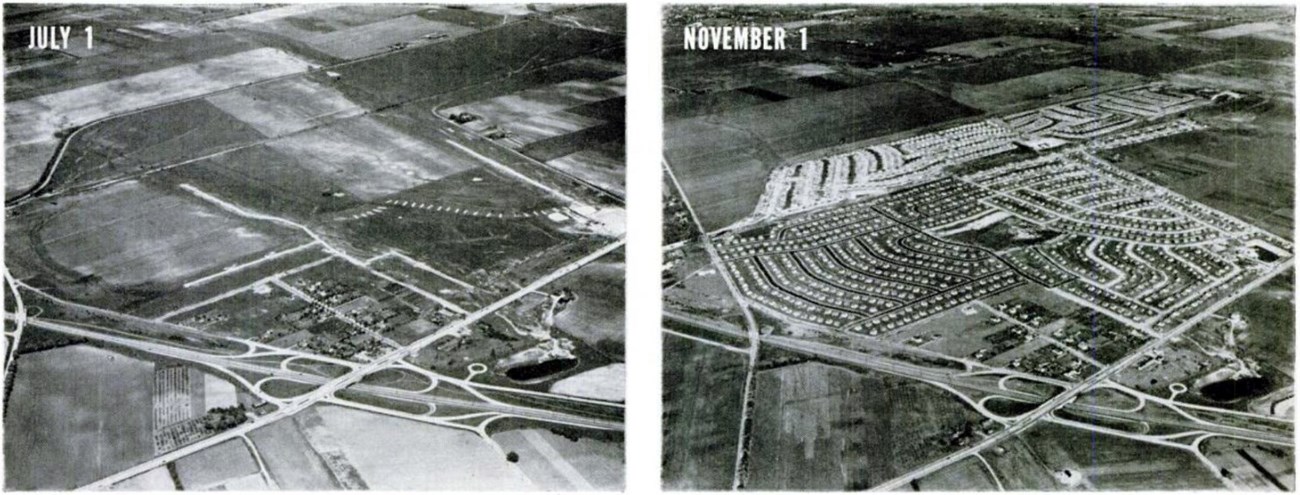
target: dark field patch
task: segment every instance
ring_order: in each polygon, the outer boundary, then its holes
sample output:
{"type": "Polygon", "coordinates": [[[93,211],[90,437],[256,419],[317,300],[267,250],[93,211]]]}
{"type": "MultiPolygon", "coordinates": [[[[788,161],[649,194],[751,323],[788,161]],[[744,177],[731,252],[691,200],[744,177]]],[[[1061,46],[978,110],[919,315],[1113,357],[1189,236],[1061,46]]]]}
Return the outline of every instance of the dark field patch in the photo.
{"type": "Polygon", "coordinates": [[[261,133],[203,100],[192,100],[107,121],[85,130],[74,137],[55,172],[51,183],[53,187],[66,187],[111,178],[180,162],[264,138],[261,133]]]}
{"type": "Polygon", "coordinates": [[[432,20],[452,23],[478,29],[499,25],[503,20],[502,16],[494,14],[461,8],[452,8],[448,7],[423,10],[415,14],[421,17],[432,20]]]}
{"type": "Polygon", "coordinates": [[[520,152],[540,161],[547,161],[564,156],[605,143],[617,142],[623,140],[625,126],[623,122],[609,122],[580,130],[575,132],[558,135],[530,143],[519,149],[520,152]]]}
{"type": "Polygon", "coordinates": [[[369,101],[384,106],[445,93],[468,86],[506,79],[505,74],[532,70],[620,44],[616,37],[583,29],[569,28],[538,21],[524,21],[506,29],[488,30],[443,42],[397,52],[390,55],[361,62],[338,69],[345,84],[338,89],[350,97],[359,93],[362,101],[369,101]]]}

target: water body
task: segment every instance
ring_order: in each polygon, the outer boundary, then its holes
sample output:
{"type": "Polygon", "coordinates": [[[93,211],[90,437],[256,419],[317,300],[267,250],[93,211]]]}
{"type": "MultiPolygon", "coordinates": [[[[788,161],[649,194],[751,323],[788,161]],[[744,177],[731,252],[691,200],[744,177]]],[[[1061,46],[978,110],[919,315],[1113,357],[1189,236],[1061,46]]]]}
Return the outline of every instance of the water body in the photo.
{"type": "Polygon", "coordinates": [[[1247,377],[1238,379],[1220,381],[1206,385],[1199,390],[1200,394],[1210,400],[1217,402],[1231,402],[1258,397],[1269,392],[1272,384],[1267,377],[1247,377]]]}
{"type": "Polygon", "coordinates": [[[505,372],[506,376],[512,380],[519,382],[532,382],[541,380],[553,375],[566,371],[575,367],[578,363],[578,359],[551,359],[553,360],[544,361],[537,363],[518,366],[511,368],[505,372]]]}

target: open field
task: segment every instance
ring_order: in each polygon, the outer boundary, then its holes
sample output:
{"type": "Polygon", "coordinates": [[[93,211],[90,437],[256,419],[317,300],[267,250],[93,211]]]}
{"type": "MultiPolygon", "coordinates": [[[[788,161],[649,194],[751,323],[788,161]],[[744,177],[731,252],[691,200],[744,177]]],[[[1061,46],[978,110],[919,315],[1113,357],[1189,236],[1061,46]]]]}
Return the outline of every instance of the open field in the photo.
{"type": "Polygon", "coordinates": [[[306,77],[285,79],[266,84],[261,84],[211,96],[206,101],[232,116],[246,123],[268,137],[281,136],[360,114],[364,110],[344,97],[334,89],[323,86],[306,77]]]}
{"type": "Polygon", "coordinates": [[[568,438],[545,429],[533,428],[529,429],[516,429],[494,434],[490,438],[499,444],[504,451],[517,453],[519,457],[518,467],[538,489],[550,491],[572,490],[593,491],[623,490],[623,453],[620,444],[601,441],[589,438],[568,438]]]}
{"type": "Polygon", "coordinates": [[[417,47],[342,68],[341,89],[348,96],[356,94],[381,106],[435,95],[501,78],[504,74],[534,70],[595,50],[615,45],[618,41],[609,35],[536,21],[523,21],[507,29],[486,30],[435,44],[417,47]],[[431,73],[446,76],[436,78],[424,77],[431,73]],[[492,60],[490,64],[480,63],[484,60],[492,60]]]}
{"type": "Polygon", "coordinates": [[[373,490],[474,490],[478,489],[519,490],[533,489],[533,485],[517,466],[506,461],[504,457],[480,437],[471,432],[415,422],[342,407],[326,406],[317,409],[324,427],[336,440],[341,453],[373,490]],[[403,452],[396,458],[392,452],[403,452]]]}
{"type": "Polygon", "coordinates": [[[270,475],[281,489],[294,490],[339,490],[341,486],[318,453],[312,447],[298,422],[293,419],[286,419],[268,425],[253,432],[248,435],[262,456],[270,475]]]}
{"type": "Polygon", "coordinates": [[[1139,84],[1145,81],[1143,77],[1128,73],[1101,69],[1088,69],[1076,67],[1067,67],[987,84],[968,86],[959,86],[953,90],[953,99],[971,107],[989,112],[1000,113],[1016,108],[1043,105],[1057,100],[1139,84]]]}
{"type": "Polygon", "coordinates": [[[980,416],[951,394],[924,384],[876,374],[862,374],[818,363],[805,363],[764,371],[758,375],[751,473],[749,487],[762,490],[805,489],[838,490],[861,490],[890,479],[960,446],[956,442],[967,428],[979,428],[980,416]]]}
{"type": "Polygon", "coordinates": [[[752,211],[772,169],[799,155],[817,150],[974,115],[977,111],[914,85],[903,83],[882,83],[796,99],[743,108],[709,116],[675,121],[665,125],[665,155],[706,230],[715,230],[741,219],[752,211]],[[878,119],[881,114],[896,115],[891,119],[878,119]]]}
{"type": "Polygon", "coordinates": [[[137,182],[125,182],[60,203],[58,213],[51,214],[32,236],[39,240],[35,248],[61,269],[116,285],[130,285],[146,283],[172,283],[192,275],[280,246],[287,233],[266,225],[253,225],[231,217],[193,199],[163,192],[137,182]]]}
{"type": "Polygon", "coordinates": [[[257,475],[259,468],[243,440],[233,439],[203,450],[198,453],[185,457],[175,462],[175,469],[183,487],[187,490],[206,490],[215,488],[235,479],[250,475],[257,475]]]}
{"type": "Polygon", "coordinates": [[[6,490],[70,490],[149,459],[154,455],[151,401],[154,378],[154,364],[90,346],[78,345],[25,354],[18,358],[13,390],[7,397],[5,446],[6,490]]]}
{"type": "Polygon", "coordinates": [[[393,130],[370,118],[360,118],[313,130],[274,142],[270,147],[283,154],[294,157],[298,162],[364,200],[370,200],[407,189],[471,168],[464,160],[393,130]]]}
{"type": "Polygon", "coordinates": [[[147,110],[92,125],[69,139],[62,159],[52,173],[50,185],[45,188],[47,192],[101,183],[132,174],[144,173],[255,142],[266,138],[263,133],[204,100],[194,99],[147,110]]]}
{"type": "Polygon", "coordinates": [[[574,292],[576,299],[568,303],[555,317],[555,328],[575,337],[615,358],[621,358],[623,354],[625,312],[624,289],[626,265],[621,250],[582,268],[565,278],[557,281],[549,290],[567,289],[574,292]]]}
{"type": "Polygon", "coordinates": [[[992,477],[993,475],[980,459],[979,457],[969,457],[959,462],[921,479],[916,481],[914,485],[921,491],[998,491],[998,486],[992,477]]]}
{"type": "Polygon", "coordinates": [[[1223,484],[1189,452],[1166,447],[1154,447],[1146,443],[1054,425],[1039,425],[1024,434],[1025,444],[1032,445],[1039,465],[1053,471],[1068,469],[1082,476],[1082,485],[1095,490],[1132,490],[1150,488],[1151,479],[1161,479],[1161,488],[1168,490],[1207,490],[1224,488],[1223,484]]]}
{"type": "Polygon", "coordinates": [[[39,175],[50,156],[33,156],[23,152],[33,148],[50,146],[57,141],[56,131],[83,125],[102,118],[171,100],[175,100],[233,87],[250,82],[306,70],[307,64],[279,50],[264,48],[229,56],[143,74],[118,82],[100,83],[11,103],[6,109],[6,155],[7,195],[30,186],[39,175]]]}
{"type": "Polygon", "coordinates": [[[1002,36],[993,38],[986,38],[947,45],[928,49],[930,52],[965,56],[975,58],[986,58],[1000,55],[1009,52],[1033,48],[1052,47],[1066,47],[1071,49],[1079,47],[1073,44],[1051,39],[1037,38],[1030,38],[1018,36],[1002,36]]]}
{"type": "Polygon", "coordinates": [[[701,343],[664,334],[664,355],[672,359],[664,364],[663,430],[664,434],[662,475],[664,488],[668,490],[729,490],[733,483],[743,399],[746,357],[701,343]]]}
{"type": "Polygon", "coordinates": [[[557,394],[619,402],[624,402],[626,395],[626,366],[620,362],[587,371],[559,380],[552,385],[550,391],[557,394]]]}

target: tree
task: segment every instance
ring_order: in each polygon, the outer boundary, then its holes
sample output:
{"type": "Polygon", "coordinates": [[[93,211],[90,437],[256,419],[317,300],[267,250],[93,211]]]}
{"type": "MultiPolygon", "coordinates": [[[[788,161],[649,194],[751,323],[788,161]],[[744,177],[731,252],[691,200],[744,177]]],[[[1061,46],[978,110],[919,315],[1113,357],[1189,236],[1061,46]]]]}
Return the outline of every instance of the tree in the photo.
{"type": "Polygon", "coordinates": [[[519,455],[514,451],[510,451],[512,452],[507,453],[506,458],[507,462],[516,463],[519,461],[519,455]]]}

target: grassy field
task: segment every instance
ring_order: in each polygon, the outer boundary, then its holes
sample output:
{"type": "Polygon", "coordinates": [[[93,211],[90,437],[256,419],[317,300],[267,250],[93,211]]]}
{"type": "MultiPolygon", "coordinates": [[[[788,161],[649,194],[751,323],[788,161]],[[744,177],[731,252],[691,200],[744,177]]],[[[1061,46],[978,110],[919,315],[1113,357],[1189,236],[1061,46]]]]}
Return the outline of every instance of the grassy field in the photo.
{"type": "Polygon", "coordinates": [[[617,363],[586,371],[557,381],[550,387],[550,392],[557,394],[619,402],[625,401],[626,393],[626,366],[622,363],[617,363]]]}
{"type": "Polygon", "coordinates": [[[818,363],[805,363],[764,371],[758,376],[755,418],[755,432],[766,432],[753,438],[750,488],[773,490],[861,490],[895,477],[958,448],[948,438],[966,427],[976,425],[982,417],[947,392],[924,384],[876,374],[862,374],[818,363]]]}
{"type": "MultiPolygon", "coordinates": [[[[71,139],[48,188],[53,190],[98,182],[178,163],[260,140],[266,137],[255,125],[249,125],[206,100],[190,100],[114,119],[91,126],[71,139]]],[[[237,93],[227,93],[212,100],[233,98],[237,93]]]]}
{"type": "Polygon", "coordinates": [[[337,184],[359,198],[369,200],[401,191],[474,167],[461,156],[450,156],[446,150],[440,149],[396,131],[369,117],[363,117],[316,129],[273,142],[271,147],[282,154],[293,157],[316,175],[337,184]]]}
{"type": "Polygon", "coordinates": [[[281,136],[356,115],[363,111],[360,107],[348,100],[335,90],[324,86],[307,77],[296,77],[243,88],[209,97],[205,101],[254,128],[267,137],[281,136]]]}
{"type": "Polygon", "coordinates": [[[85,345],[60,348],[22,355],[17,361],[13,388],[8,397],[4,424],[5,482],[6,490],[69,490],[94,481],[149,459],[154,455],[151,402],[154,379],[154,364],[85,345]]]}
{"type": "Polygon", "coordinates": [[[908,83],[881,83],[795,99],[736,109],[716,114],[671,122],[665,125],[665,151],[668,161],[705,228],[711,231],[730,224],[749,214],[763,190],[770,171],[792,157],[817,150],[974,115],[979,112],[940,95],[908,83]]]}
{"type": "Polygon", "coordinates": [[[722,490],[731,488],[734,477],[743,393],[746,359],[743,355],[721,350],[715,347],[670,335],[664,335],[664,430],[662,475],[664,488],[670,490],[722,490]]]}
{"type": "Polygon", "coordinates": [[[998,486],[993,479],[991,473],[977,457],[969,457],[918,480],[913,485],[921,491],[998,491],[998,486]]]}
{"type": "Polygon", "coordinates": [[[1043,106],[1073,96],[1085,96],[1094,93],[1141,83],[1147,79],[1133,74],[1111,70],[1069,67],[981,85],[960,85],[954,88],[952,97],[963,104],[992,113],[1001,113],[1023,108],[1043,106]]]}

